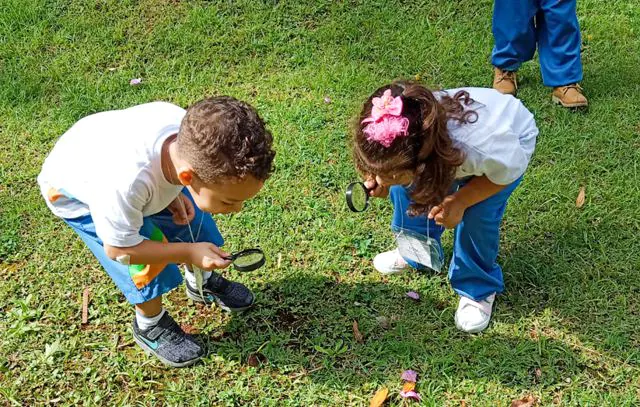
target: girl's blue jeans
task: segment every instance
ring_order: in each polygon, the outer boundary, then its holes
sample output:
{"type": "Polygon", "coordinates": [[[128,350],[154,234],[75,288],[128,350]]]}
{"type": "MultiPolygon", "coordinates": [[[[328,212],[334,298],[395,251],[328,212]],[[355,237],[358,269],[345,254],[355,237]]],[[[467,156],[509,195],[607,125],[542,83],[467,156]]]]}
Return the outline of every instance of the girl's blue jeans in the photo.
{"type": "MultiPolygon", "coordinates": [[[[504,289],[504,284],[502,270],[497,261],[499,246],[500,226],[508,199],[512,193],[521,182],[522,176],[498,193],[477,204],[466,209],[462,221],[454,230],[454,240],[453,253],[448,275],[453,289],[458,294],[479,301],[494,293],[501,293],[504,289]]],[[[444,228],[435,224],[434,220],[429,220],[425,215],[413,217],[407,215],[407,210],[411,202],[408,189],[397,184],[390,189],[390,197],[394,207],[392,229],[402,228],[435,238],[439,244],[444,228]]],[[[468,180],[455,182],[453,190],[463,187],[468,180]]],[[[415,268],[422,268],[423,266],[408,260],[409,264],[415,268]]]]}

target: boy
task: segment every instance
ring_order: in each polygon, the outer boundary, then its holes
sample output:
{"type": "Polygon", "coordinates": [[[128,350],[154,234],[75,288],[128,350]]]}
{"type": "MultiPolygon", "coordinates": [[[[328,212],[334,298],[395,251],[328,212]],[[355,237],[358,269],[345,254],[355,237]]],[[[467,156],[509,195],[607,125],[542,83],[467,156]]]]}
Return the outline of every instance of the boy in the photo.
{"type": "Polygon", "coordinates": [[[203,298],[196,289],[195,277],[191,272],[185,271],[187,295],[196,301],[209,304],[215,301],[226,311],[243,311],[253,305],[254,295],[242,284],[229,281],[210,270],[228,267],[227,253],[220,249],[223,239],[209,213],[240,212],[244,201],[256,195],[272,172],[273,164],[272,136],[255,110],[247,104],[230,97],[215,97],[197,103],[186,110],[169,103],[155,102],[124,109],[94,114],[80,120],[60,138],[46,160],[37,179],[48,207],[71,226],[94,254],[129,302],[136,307],[132,334],[139,345],[168,365],[179,367],[191,365],[203,356],[203,349],[192,337],[184,332],[162,307],[162,295],[182,284],[182,277],[176,263],[191,264],[204,270],[203,298]]]}

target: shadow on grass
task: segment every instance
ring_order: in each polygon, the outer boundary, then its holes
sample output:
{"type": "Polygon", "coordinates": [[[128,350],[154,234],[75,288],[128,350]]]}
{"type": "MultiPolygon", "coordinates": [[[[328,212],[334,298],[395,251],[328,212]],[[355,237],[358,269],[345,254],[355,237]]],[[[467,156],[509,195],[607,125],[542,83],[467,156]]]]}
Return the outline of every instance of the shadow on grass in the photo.
{"type": "MultiPolygon", "coordinates": [[[[313,380],[337,388],[360,386],[372,382],[384,383],[393,377],[399,378],[402,371],[410,368],[419,371],[422,380],[428,380],[432,391],[463,380],[496,381],[504,385],[527,388],[533,385],[558,383],[586,368],[581,364],[579,355],[559,341],[543,337],[523,339],[515,334],[496,333],[491,329],[480,335],[469,335],[457,331],[453,323],[454,304],[442,301],[425,294],[419,303],[405,297],[406,287],[392,282],[353,283],[339,282],[327,276],[300,275],[293,278],[278,280],[259,291],[261,301],[254,311],[231,319],[224,329],[222,337],[200,336],[208,345],[210,357],[219,356],[238,362],[246,368],[289,370],[294,376],[307,375],[313,380]],[[354,336],[353,321],[357,321],[364,339],[360,344],[354,336]]],[[[446,284],[446,276],[432,276],[446,284]]]]}
{"type": "MultiPolygon", "coordinates": [[[[588,265],[605,267],[608,262],[620,264],[615,257],[624,255],[623,247],[612,255],[597,249],[579,228],[546,232],[532,244],[522,241],[505,248],[503,258],[507,290],[499,299],[493,325],[481,335],[469,335],[455,330],[453,318],[457,301],[455,295],[445,301],[423,291],[421,302],[414,302],[406,297],[406,281],[394,277],[384,281],[352,282],[339,274],[332,276],[297,273],[290,277],[270,282],[256,289],[260,299],[257,308],[246,314],[229,319],[220,336],[203,336],[210,354],[236,361],[246,368],[266,369],[275,368],[310,377],[314,381],[338,388],[385,382],[409,368],[416,370],[429,382],[434,394],[453,383],[470,380],[476,383],[491,382],[524,390],[536,386],[547,387],[553,391],[569,385],[570,378],[580,375],[597,380],[605,376],[611,379],[607,386],[625,385],[612,373],[618,362],[631,366],[637,356],[631,339],[633,320],[613,299],[624,298],[630,282],[624,270],[595,271],[588,265]],[[358,342],[352,332],[355,320],[365,340],[358,342]],[[536,319],[544,326],[538,331],[530,323],[536,319]],[[570,341],[564,335],[575,336],[570,341]]],[[[446,274],[427,276],[430,284],[448,286],[446,274]]],[[[610,234],[599,238],[598,245],[612,246],[610,234]]]]}

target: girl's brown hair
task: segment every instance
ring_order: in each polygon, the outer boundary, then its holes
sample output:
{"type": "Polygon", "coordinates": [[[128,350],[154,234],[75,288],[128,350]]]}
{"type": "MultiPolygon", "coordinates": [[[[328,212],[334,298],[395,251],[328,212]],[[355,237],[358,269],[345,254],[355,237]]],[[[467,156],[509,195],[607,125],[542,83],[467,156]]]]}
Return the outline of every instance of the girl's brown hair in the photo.
{"type": "Polygon", "coordinates": [[[359,119],[355,126],[353,141],[353,153],[357,170],[364,175],[391,176],[401,171],[414,171],[414,177],[411,186],[411,197],[414,202],[409,209],[409,213],[413,215],[424,214],[444,199],[453,183],[457,167],[464,162],[463,152],[454,146],[447,129],[447,121],[454,120],[460,124],[476,122],[477,118],[476,111],[464,108],[474,103],[467,91],[459,91],[451,97],[443,92],[437,98],[432,91],[421,85],[410,82],[395,82],[377,89],[367,100],[363,106],[359,119]],[[368,140],[362,122],[371,115],[373,97],[381,97],[386,89],[390,89],[393,97],[401,96],[403,104],[402,115],[409,120],[408,135],[396,138],[388,148],[378,142],[368,140]]]}

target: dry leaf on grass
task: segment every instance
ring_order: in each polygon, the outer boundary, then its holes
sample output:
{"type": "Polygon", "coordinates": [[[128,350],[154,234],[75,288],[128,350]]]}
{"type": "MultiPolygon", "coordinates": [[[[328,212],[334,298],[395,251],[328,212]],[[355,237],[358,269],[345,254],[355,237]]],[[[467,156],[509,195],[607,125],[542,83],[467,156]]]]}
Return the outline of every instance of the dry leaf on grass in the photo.
{"type": "Polygon", "coordinates": [[[267,361],[267,358],[262,354],[258,352],[257,353],[253,353],[249,355],[247,360],[247,364],[252,367],[257,367],[261,365],[267,361]]]}
{"type": "Polygon", "coordinates": [[[382,406],[385,402],[388,396],[389,391],[387,388],[383,388],[379,390],[378,390],[370,402],[370,407],[378,407],[382,406]]]}
{"type": "Polygon", "coordinates": [[[531,407],[535,405],[536,403],[536,399],[533,395],[528,395],[518,400],[513,400],[511,404],[511,407],[531,407]]]}
{"type": "Polygon", "coordinates": [[[584,186],[580,188],[578,195],[576,199],[576,206],[577,208],[581,208],[583,207],[585,202],[586,192],[585,188],[584,186]]]}
{"type": "Polygon", "coordinates": [[[353,322],[353,332],[355,340],[359,343],[363,343],[364,341],[363,335],[361,333],[359,329],[358,323],[355,319],[353,322]]]}

